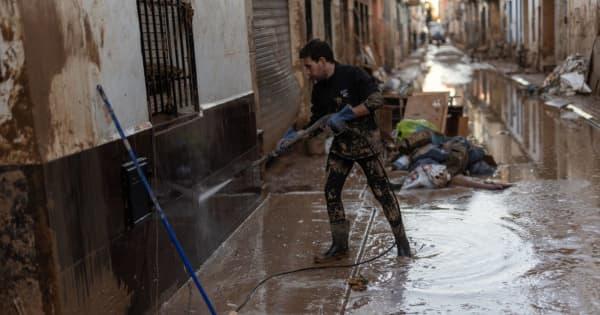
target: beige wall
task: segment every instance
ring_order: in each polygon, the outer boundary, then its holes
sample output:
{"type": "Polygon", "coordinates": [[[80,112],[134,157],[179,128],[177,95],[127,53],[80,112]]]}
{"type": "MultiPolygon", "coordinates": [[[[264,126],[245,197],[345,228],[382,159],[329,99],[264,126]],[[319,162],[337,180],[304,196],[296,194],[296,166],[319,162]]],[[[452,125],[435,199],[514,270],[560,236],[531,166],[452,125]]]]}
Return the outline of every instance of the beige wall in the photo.
{"type": "Polygon", "coordinates": [[[250,57],[245,3],[238,0],[192,0],[194,10],[193,27],[199,99],[202,107],[214,106],[223,103],[230,98],[251,93],[253,89],[250,64],[250,57]]]}
{"type": "Polygon", "coordinates": [[[106,114],[95,88],[96,84],[103,84],[123,127],[129,132],[150,128],[142,60],[141,53],[137,8],[135,2],[124,2],[117,0],[98,1],[86,0],[64,2],[59,0],[7,0],[0,3],[0,19],[4,27],[0,43],[0,63],[9,65],[0,80],[0,164],[25,164],[49,161],[111,141],[118,138],[115,128],[106,114]]]}
{"type": "MultiPolygon", "coordinates": [[[[301,97],[302,103],[299,110],[297,123],[301,125],[305,124],[308,120],[310,116],[310,94],[311,90],[310,83],[304,73],[302,61],[298,55],[300,50],[308,40],[306,36],[305,9],[304,1],[290,0],[288,2],[290,13],[290,27],[291,51],[292,66],[293,68],[294,74],[301,90],[301,97]]],[[[312,12],[316,9],[313,4],[312,12]]],[[[316,34],[314,28],[313,29],[313,34],[316,34]]]]}

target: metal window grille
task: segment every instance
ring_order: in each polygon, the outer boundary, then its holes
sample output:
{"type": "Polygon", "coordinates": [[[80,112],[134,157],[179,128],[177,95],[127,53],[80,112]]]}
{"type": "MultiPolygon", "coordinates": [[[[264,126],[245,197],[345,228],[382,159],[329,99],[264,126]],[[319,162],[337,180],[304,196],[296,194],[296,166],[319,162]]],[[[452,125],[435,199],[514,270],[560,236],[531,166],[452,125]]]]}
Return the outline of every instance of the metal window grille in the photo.
{"type": "Polygon", "coordinates": [[[356,39],[360,41],[360,34],[361,36],[360,27],[360,19],[358,11],[359,10],[359,6],[357,1],[354,1],[354,9],[353,13],[354,21],[354,34],[356,39]]]}
{"type": "Polygon", "coordinates": [[[192,25],[193,9],[189,3],[181,0],[137,0],[137,5],[140,24],[142,51],[149,108],[152,118],[159,116],[175,116],[180,113],[199,111],[198,95],[192,25]]]}
{"type": "Polygon", "coordinates": [[[333,37],[332,26],[331,5],[331,0],[323,0],[323,11],[324,17],[325,35],[325,39],[333,48],[333,37]]]}
{"type": "Polygon", "coordinates": [[[312,23],[312,3],[311,5],[312,0],[305,0],[305,14],[306,32],[306,36],[307,40],[311,40],[313,36],[312,23]]]}

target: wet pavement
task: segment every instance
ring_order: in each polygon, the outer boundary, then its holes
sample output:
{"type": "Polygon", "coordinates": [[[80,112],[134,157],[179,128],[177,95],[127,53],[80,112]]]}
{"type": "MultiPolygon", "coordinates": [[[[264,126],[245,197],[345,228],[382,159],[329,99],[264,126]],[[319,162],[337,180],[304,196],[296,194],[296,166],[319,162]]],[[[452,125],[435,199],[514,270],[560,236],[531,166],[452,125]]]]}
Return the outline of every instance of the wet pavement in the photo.
{"type": "MultiPolygon", "coordinates": [[[[429,47],[423,64],[427,71],[419,80],[424,91],[449,90],[464,107],[470,122],[473,139],[485,145],[500,164],[497,178],[513,182],[515,186],[505,191],[494,192],[460,188],[409,191],[398,194],[408,235],[416,254],[413,259],[397,258],[394,250],[374,262],[353,268],[302,272],[273,279],[258,290],[240,313],[245,314],[500,314],[598,314],[600,310],[600,131],[576,115],[548,106],[536,98],[523,98],[509,80],[500,76],[483,64],[469,65],[461,52],[450,46],[429,47]],[[348,277],[360,274],[369,281],[366,291],[352,291],[347,284],[348,277]]],[[[219,313],[226,313],[240,305],[255,284],[269,274],[313,265],[313,253],[326,248],[329,242],[328,224],[323,193],[325,157],[294,153],[277,161],[268,173],[268,189],[272,192],[266,200],[199,270],[199,274],[219,313]]],[[[366,185],[360,170],[354,169],[345,188],[344,200],[347,214],[351,221],[351,257],[339,263],[346,263],[367,259],[385,251],[393,242],[388,224],[366,185]]],[[[160,310],[165,314],[206,314],[206,309],[194,288],[188,285],[179,290],[160,310]]]]}

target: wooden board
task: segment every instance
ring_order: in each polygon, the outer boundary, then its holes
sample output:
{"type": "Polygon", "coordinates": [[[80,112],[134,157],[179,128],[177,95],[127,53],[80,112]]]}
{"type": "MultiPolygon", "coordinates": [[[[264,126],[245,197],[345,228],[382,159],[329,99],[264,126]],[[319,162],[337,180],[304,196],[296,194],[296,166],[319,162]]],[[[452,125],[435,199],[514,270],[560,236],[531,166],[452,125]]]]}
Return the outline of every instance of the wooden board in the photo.
{"type": "Polygon", "coordinates": [[[390,108],[386,106],[383,106],[382,108],[376,111],[376,117],[378,126],[383,133],[390,134],[394,128],[392,121],[393,109],[390,108]]]}
{"type": "Polygon", "coordinates": [[[417,93],[409,97],[403,119],[423,119],[427,120],[436,126],[437,126],[440,132],[444,133],[446,128],[446,123],[448,108],[447,106],[449,94],[448,92],[430,92],[426,93],[417,93]]]}
{"type": "Polygon", "coordinates": [[[464,116],[459,117],[458,130],[457,134],[458,136],[467,137],[469,134],[468,117],[464,116]]]}
{"type": "Polygon", "coordinates": [[[588,84],[592,90],[593,95],[600,95],[600,36],[596,38],[593,46],[591,54],[588,77],[588,84]]]}

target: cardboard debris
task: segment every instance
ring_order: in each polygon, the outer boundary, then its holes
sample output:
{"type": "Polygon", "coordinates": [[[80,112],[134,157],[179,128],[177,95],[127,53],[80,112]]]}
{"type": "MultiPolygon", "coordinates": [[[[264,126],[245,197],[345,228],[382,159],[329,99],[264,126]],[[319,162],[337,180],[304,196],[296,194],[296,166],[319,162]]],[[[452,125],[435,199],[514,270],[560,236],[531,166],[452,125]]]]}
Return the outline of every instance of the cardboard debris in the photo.
{"type": "Polygon", "coordinates": [[[575,72],[569,72],[560,76],[561,83],[561,87],[563,87],[566,89],[571,89],[575,91],[587,94],[591,93],[591,89],[587,85],[583,74],[575,72]]]}
{"type": "Polygon", "coordinates": [[[409,97],[404,114],[403,119],[424,119],[432,123],[437,126],[439,131],[445,132],[446,128],[446,123],[448,111],[448,102],[449,92],[430,92],[428,93],[417,93],[409,97]]]}
{"type": "Polygon", "coordinates": [[[458,136],[467,137],[469,136],[469,132],[468,117],[464,116],[461,116],[459,119],[458,131],[457,134],[458,136]]]}
{"type": "Polygon", "coordinates": [[[561,108],[569,104],[570,102],[567,100],[559,98],[554,98],[545,102],[546,105],[549,106],[557,108],[561,108]]]}
{"type": "Polygon", "coordinates": [[[588,62],[581,54],[575,54],[567,57],[567,58],[561,65],[557,66],[554,70],[545,80],[543,86],[544,89],[547,93],[555,95],[565,95],[570,96],[576,94],[577,92],[587,94],[591,93],[591,90],[585,82],[585,75],[588,69],[588,62]]]}

